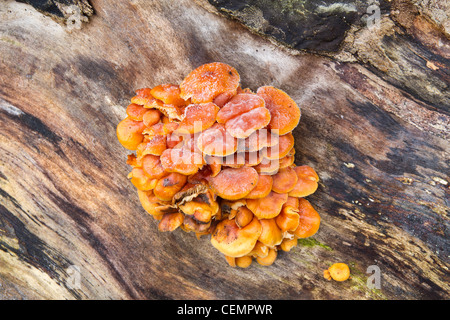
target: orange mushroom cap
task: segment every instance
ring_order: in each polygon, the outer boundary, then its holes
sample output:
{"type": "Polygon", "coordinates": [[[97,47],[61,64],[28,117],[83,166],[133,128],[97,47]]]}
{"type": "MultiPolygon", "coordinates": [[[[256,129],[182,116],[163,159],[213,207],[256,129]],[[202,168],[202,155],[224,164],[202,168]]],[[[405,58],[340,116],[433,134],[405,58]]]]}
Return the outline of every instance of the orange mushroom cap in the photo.
{"type": "Polygon", "coordinates": [[[155,109],[145,109],[146,111],[144,115],[143,116],[142,120],[145,126],[148,127],[152,126],[159,122],[161,118],[161,113],[159,110],[155,109]]]}
{"type": "Polygon", "coordinates": [[[303,198],[299,198],[299,208],[298,206],[299,213],[299,220],[300,218],[299,224],[297,228],[294,232],[295,236],[299,238],[306,238],[310,237],[315,234],[318,230],[320,225],[320,216],[317,212],[312,206],[309,201],[303,198]]]}
{"type": "Polygon", "coordinates": [[[253,260],[252,257],[248,256],[242,256],[244,257],[239,257],[235,258],[235,263],[238,267],[243,268],[248,268],[251,264],[253,260]]]}
{"type": "Polygon", "coordinates": [[[218,223],[211,237],[211,242],[214,247],[227,256],[234,257],[240,257],[246,255],[252,251],[262,231],[261,225],[258,219],[255,216],[252,221],[243,228],[239,228],[235,221],[235,220],[224,219],[218,223]]]}
{"type": "Polygon", "coordinates": [[[138,196],[141,204],[145,211],[153,216],[159,216],[164,214],[165,212],[164,208],[167,204],[167,202],[163,202],[154,195],[153,191],[144,191],[138,190],[138,196]]]}
{"type": "Polygon", "coordinates": [[[130,180],[133,185],[139,190],[144,191],[148,191],[154,189],[158,180],[156,179],[152,179],[147,176],[142,168],[136,167],[134,168],[133,168],[129,176],[131,178],[130,180]]]}
{"type": "Polygon", "coordinates": [[[178,212],[173,212],[175,213],[166,213],[162,218],[158,226],[159,231],[164,232],[172,232],[182,225],[184,220],[184,216],[182,213],[178,212]]]}
{"type": "Polygon", "coordinates": [[[282,231],[278,226],[274,218],[270,219],[260,219],[262,230],[260,237],[258,239],[260,242],[269,247],[273,248],[281,243],[283,239],[283,235],[282,231]]]}
{"type": "Polygon", "coordinates": [[[263,158],[261,162],[257,165],[253,167],[258,173],[268,175],[273,175],[277,173],[279,169],[279,160],[272,160],[265,158],[263,158]]]}
{"type": "Polygon", "coordinates": [[[269,248],[265,245],[259,241],[257,241],[254,247],[251,252],[246,255],[256,258],[257,257],[261,257],[263,258],[267,256],[269,252],[269,248]]]}
{"type": "Polygon", "coordinates": [[[180,97],[187,101],[190,98],[193,103],[199,103],[212,102],[214,98],[223,93],[231,91],[236,92],[240,81],[240,77],[236,69],[224,63],[216,62],[205,64],[190,72],[180,85],[180,91],[181,89],[180,97]]]}
{"type": "Polygon", "coordinates": [[[178,149],[167,149],[162,153],[160,158],[161,164],[165,171],[170,172],[176,172],[185,175],[191,175],[196,173],[203,164],[203,159],[201,155],[190,151],[184,148],[178,149]]]}
{"type": "Polygon", "coordinates": [[[328,279],[328,281],[331,277],[333,280],[341,282],[347,280],[350,276],[350,270],[347,264],[343,263],[335,263],[327,270],[326,271],[328,272],[324,272],[324,277],[328,279]]]}
{"type": "Polygon", "coordinates": [[[139,144],[143,141],[144,137],[142,133],[145,128],[145,126],[142,121],[137,121],[130,119],[132,118],[127,117],[118,124],[116,130],[116,134],[118,139],[122,146],[129,150],[136,150],[139,144]]]}
{"type": "Polygon", "coordinates": [[[292,131],[299,123],[301,114],[300,109],[292,98],[282,90],[269,86],[264,86],[257,89],[257,94],[265,100],[265,105],[271,114],[271,120],[268,126],[269,129],[275,129],[279,130],[279,134],[282,135],[292,131]]]}
{"type": "Polygon", "coordinates": [[[179,173],[173,172],[158,181],[153,191],[156,197],[161,200],[166,201],[171,201],[175,194],[179,192],[183,188],[187,181],[187,176],[179,173]]]}
{"type": "Polygon", "coordinates": [[[278,193],[287,193],[294,189],[298,179],[297,175],[294,169],[290,167],[280,169],[279,170],[276,174],[272,176],[273,180],[273,183],[272,190],[278,193]]]}
{"type": "Polygon", "coordinates": [[[218,123],[224,124],[228,121],[238,116],[248,112],[254,109],[265,106],[265,102],[262,98],[255,94],[247,93],[240,93],[232,97],[230,101],[223,106],[218,113],[216,119],[218,123]]]}
{"type": "Polygon", "coordinates": [[[236,152],[238,144],[237,139],[231,136],[225,129],[224,125],[217,123],[215,123],[211,128],[207,129],[200,134],[197,141],[197,146],[204,154],[224,157],[232,154],[236,152]]]}
{"type": "Polygon", "coordinates": [[[184,112],[184,117],[179,126],[176,130],[176,132],[193,134],[199,132],[201,132],[211,127],[215,122],[216,116],[219,110],[219,107],[210,101],[209,103],[193,104],[188,105],[184,112]]]}
{"type": "Polygon", "coordinates": [[[319,178],[317,174],[314,169],[309,166],[303,166],[293,167],[296,173],[298,178],[298,180],[294,188],[289,193],[290,196],[297,197],[305,197],[312,194],[317,190],[319,178]]]}
{"type": "Polygon", "coordinates": [[[254,214],[254,215],[260,219],[270,219],[276,217],[281,211],[283,205],[288,199],[288,194],[279,194],[272,191],[265,198],[255,199],[246,199],[247,206],[254,214]]]}
{"type": "Polygon", "coordinates": [[[228,168],[224,169],[216,176],[209,179],[210,186],[216,194],[220,197],[224,199],[231,200],[235,200],[243,198],[252,191],[252,190],[257,184],[259,177],[258,173],[253,168],[249,167],[242,167],[240,168],[228,168]]]}
{"type": "Polygon", "coordinates": [[[181,106],[186,105],[186,101],[180,97],[180,91],[181,93],[179,86],[175,84],[162,84],[153,88],[150,92],[151,95],[155,98],[162,101],[165,104],[169,104],[177,106],[181,106]]]}
{"type": "Polygon", "coordinates": [[[247,225],[252,221],[254,216],[252,212],[247,208],[244,206],[240,206],[236,211],[235,221],[239,228],[240,227],[241,228],[246,226],[247,225]]]}
{"type": "Polygon", "coordinates": [[[259,177],[257,185],[252,189],[250,193],[246,195],[247,200],[248,199],[259,199],[268,196],[272,189],[273,179],[272,181],[272,176],[268,175],[259,174],[259,177]]]}
{"type": "Polygon", "coordinates": [[[277,160],[282,158],[288,155],[291,150],[294,146],[295,140],[291,132],[286,134],[278,137],[278,144],[275,145],[267,148],[266,157],[267,158],[271,160],[277,160]]]}
{"type": "Polygon", "coordinates": [[[253,109],[234,118],[227,121],[225,125],[226,130],[234,137],[244,139],[248,137],[257,130],[265,127],[270,121],[271,116],[269,110],[264,107],[258,107],[260,108],[253,109]]]}
{"type": "Polygon", "coordinates": [[[279,160],[279,168],[281,169],[292,166],[294,164],[295,160],[295,156],[291,155],[288,155],[280,159],[279,160]]]}
{"type": "Polygon", "coordinates": [[[159,156],[167,149],[166,136],[164,135],[160,135],[150,136],[146,135],[141,143],[137,146],[136,150],[136,154],[138,158],[142,158],[144,156],[148,154],[159,156]]]}
{"type": "Polygon", "coordinates": [[[260,150],[264,148],[274,146],[278,144],[278,140],[279,136],[273,133],[268,130],[263,128],[255,131],[249,136],[244,140],[244,151],[251,152],[260,150]]]}
{"type": "Polygon", "coordinates": [[[145,175],[151,179],[160,179],[169,174],[165,170],[161,163],[160,158],[160,157],[153,155],[147,154],[149,155],[145,155],[142,159],[142,168],[144,172],[145,175]]]}
{"type": "Polygon", "coordinates": [[[297,246],[298,242],[298,239],[294,237],[291,239],[287,238],[283,239],[283,240],[279,247],[280,247],[280,249],[287,252],[291,250],[293,247],[297,246]]]}
{"type": "Polygon", "coordinates": [[[286,202],[280,213],[275,219],[278,226],[283,232],[289,231],[293,231],[292,232],[296,230],[300,222],[300,218],[298,212],[298,208],[289,205],[288,206],[286,202]]]}
{"type": "Polygon", "coordinates": [[[161,101],[156,99],[154,99],[143,105],[146,108],[159,110],[168,120],[173,121],[180,121],[183,119],[186,106],[178,106],[171,104],[165,104],[161,101]]]}
{"type": "Polygon", "coordinates": [[[220,108],[222,108],[231,98],[237,94],[236,90],[231,90],[220,94],[214,98],[213,102],[220,108]]]}
{"type": "Polygon", "coordinates": [[[230,134],[237,138],[246,138],[251,135],[254,131],[265,127],[270,121],[270,111],[264,107],[265,103],[263,99],[255,94],[249,93],[239,93],[232,98],[218,113],[216,119],[218,123],[223,123],[230,134]]]}
{"type": "Polygon", "coordinates": [[[265,257],[256,257],[256,261],[261,265],[264,266],[268,266],[272,265],[275,261],[277,257],[277,251],[274,249],[269,249],[268,255],[265,257]]]}
{"type": "Polygon", "coordinates": [[[144,114],[149,110],[140,105],[134,104],[133,103],[129,105],[128,106],[126,110],[127,116],[131,119],[137,121],[143,121],[144,114]]]}
{"type": "Polygon", "coordinates": [[[151,94],[151,89],[149,88],[142,88],[135,91],[136,95],[135,96],[131,98],[131,103],[141,105],[145,105],[151,103],[151,102],[156,100],[151,94]]]}
{"type": "Polygon", "coordinates": [[[196,220],[194,216],[185,215],[184,218],[183,225],[180,227],[182,228],[187,232],[194,231],[197,235],[208,234],[210,233],[211,224],[211,220],[207,223],[200,222],[196,220]]]}
{"type": "Polygon", "coordinates": [[[200,193],[195,193],[192,195],[196,197],[194,197],[188,201],[182,201],[182,204],[179,204],[178,207],[184,214],[192,216],[199,222],[204,223],[208,222],[218,213],[219,209],[219,205],[216,200],[214,195],[211,190],[207,189],[207,190],[200,193]]]}

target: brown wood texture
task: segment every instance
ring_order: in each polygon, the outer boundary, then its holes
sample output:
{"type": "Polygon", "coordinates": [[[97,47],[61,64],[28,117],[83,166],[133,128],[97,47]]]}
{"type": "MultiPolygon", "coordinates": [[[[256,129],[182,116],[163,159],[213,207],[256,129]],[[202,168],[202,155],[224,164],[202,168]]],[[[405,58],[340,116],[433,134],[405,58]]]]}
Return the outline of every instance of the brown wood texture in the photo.
{"type": "Polygon", "coordinates": [[[442,35],[427,21],[406,26],[386,19],[379,33],[362,29],[356,34],[352,60],[344,53],[328,57],[284,49],[252,33],[237,22],[222,16],[206,1],[117,1],[93,0],[95,14],[79,29],[69,28],[23,3],[2,0],[0,7],[0,299],[450,299],[449,276],[449,130],[448,93],[443,90],[449,82],[448,41],[435,45],[442,35]],[[171,82],[178,83],[195,67],[211,61],[222,61],[234,66],[240,74],[243,86],[255,89],[262,85],[274,85],[289,93],[303,110],[300,125],[295,129],[297,165],[308,164],[315,168],[321,179],[319,190],[309,199],[322,216],[321,228],[314,238],[303,241],[289,253],[282,253],[271,267],[262,267],[255,263],[248,269],[230,268],[221,254],[211,246],[209,238],[183,232],[159,233],[156,221],[141,208],[135,189],[126,177],[130,169],[125,163],[128,152],[116,141],[115,127],[125,115],[125,108],[136,89],[171,82]],[[342,283],[324,280],[322,271],[335,262],[345,262],[350,266],[352,278],[342,283]],[[373,264],[381,270],[381,289],[370,288],[367,284],[373,264]],[[79,286],[71,285],[74,270],[79,271],[79,286]]]}

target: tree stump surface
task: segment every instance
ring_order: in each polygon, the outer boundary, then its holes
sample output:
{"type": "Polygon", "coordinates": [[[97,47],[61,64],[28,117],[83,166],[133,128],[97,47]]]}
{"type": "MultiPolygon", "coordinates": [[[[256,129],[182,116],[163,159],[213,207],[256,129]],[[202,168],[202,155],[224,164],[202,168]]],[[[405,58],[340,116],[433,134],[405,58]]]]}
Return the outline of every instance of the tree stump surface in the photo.
{"type": "Polygon", "coordinates": [[[262,11],[247,10],[247,17],[230,7],[224,16],[225,1],[190,0],[166,1],[55,1],[39,10],[26,3],[7,0],[0,3],[0,238],[0,299],[450,299],[449,274],[449,107],[450,51],[448,30],[440,17],[449,8],[424,6],[421,1],[394,1],[388,6],[381,5],[381,15],[377,25],[370,28],[361,23],[360,1],[352,21],[342,22],[342,15],[330,14],[331,19],[341,27],[322,46],[306,45],[300,37],[296,48],[274,37],[271,16],[262,11]],[[255,89],[263,85],[273,85],[287,92],[301,106],[302,116],[299,126],[294,130],[297,165],[307,164],[315,168],[321,179],[318,191],[308,198],[322,216],[320,231],[312,238],[303,240],[288,253],[281,252],[273,266],[263,267],[254,262],[249,269],[229,268],[222,254],[212,247],[208,237],[199,238],[179,230],[172,233],[158,233],[157,222],[142,209],[135,190],[127,178],[130,168],[125,163],[128,152],[117,141],[115,129],[136,89],[167,83],[179,83],[194,67],[213,61],[222,61],[235,67],[240,74],[243,86],[255,89]],[[341,283],[324,280],[322,272],[335,262],[346,262],[351,268],[351,279],[341,283]],[[378,267],[381,275],[381,288],[370,286],[373,266],[378,267]],[[263,19],[263,29],[251,23],[254,12],[263,19]]]}

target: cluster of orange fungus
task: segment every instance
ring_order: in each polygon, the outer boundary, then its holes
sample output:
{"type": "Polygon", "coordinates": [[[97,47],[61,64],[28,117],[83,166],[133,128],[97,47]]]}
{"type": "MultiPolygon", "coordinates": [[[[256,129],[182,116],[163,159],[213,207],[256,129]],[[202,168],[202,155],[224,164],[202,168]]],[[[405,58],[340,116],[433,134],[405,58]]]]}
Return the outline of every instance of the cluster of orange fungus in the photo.
{"type": "Polygon", "coordinates": [[[194,70],[179,84],[163,84],[150,88],[138,89],[126,111],[127,117],[118,124],[116,132],[119,141],[125,148],[135,152],[128,156],[127,164],[132,166],[128,178],[137,190],[142,207],[158,221],[158,229],[163,232],[172,232],[178,229],[194,233],[198,236],[209,235],[213,246],[223,254],[230,265],[247,269],[254,261],[264,266],[271,265],[277,257],[278,251],[289,251],[298,244],[296,239],[310,237],[316,233],[320,224],[320,216],[305,197],[315,192],[318,186],[319,177],[311,167],[294,163],[295,155],[293,129],[298,125],[301,113],[296,103],[282,90],[269,86],[260,87],[256,92],[241,88],[239,75],[235,68],[223,63],[216,62],[203,65],[194,70]]]}

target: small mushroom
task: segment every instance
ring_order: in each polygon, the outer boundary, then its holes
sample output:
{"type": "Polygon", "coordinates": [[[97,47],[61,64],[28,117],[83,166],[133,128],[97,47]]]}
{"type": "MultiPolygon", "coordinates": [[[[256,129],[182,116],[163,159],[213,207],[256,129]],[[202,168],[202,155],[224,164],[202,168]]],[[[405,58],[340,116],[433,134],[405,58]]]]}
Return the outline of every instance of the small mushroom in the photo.
{"type": "Polygon", "coordinates": [[[186,101],[180,97],[180,89],[178,85],[174,84],[161,84],[151,89],[150,94],[155,98],[162,101],[165,104],[169,104],[177,106],[182,106],[186,105],[186,101]]]}
{"type": "Polygon", "coordinates": [[[246,255],[252,251],[262,231],[261,225],[258,219],[255,216],[252,221],[243,228],[239,228],[234,220],[225,219],[218,223],[211,237],[211,242],[214,247],[224,254],[231,257],[240,257],[246,255]]]}
{"type": "Polygon", "coordinates": [[[281,230],[278,226],[274,218],[270,219],[260,219],[260,221],[262,229],[260,237],[259,236],[258,241],[271,248],[273,248],[278,245],[283,241],[283,234],[281,230]]]}
{"type": "Polygon", "coordinates": [[[290,196],[295,197],[305,197],[312,194],[317,190],[319,178],[317,174],[314,169],[309,166],[303,165],[305,166],[299,166],[294,168],[298,178],[298,180],[295,186],[289,193],[290,196]]]}
{"type": "Polygon", "coordinates": [[[287,193],[294,189],[298,180],[297,174],[296,173],[294,169],[290,167],[280,169],[279,170],[276,174],[272,176],[273,180],[272,190],[275,192],[280,193],[287,193]]]}
{"type": "Polygon", "coordinates": [[[161,164],[165,171],[170,172],[174,172],[179,173],[185,175],[192,175],[198,172],[199,168],[203,166],[203,159],[201,155],[197,153],[191,151],[184,148],[178,149],[167,149],[162,152],[160,159],[161,164]]]}
{"type": "Polygon", "coordinates": [[[222,158],[214,156],[205,155],[204,158],[205,163],[209,166],[210,170],[210,172],[209,176],[214,177],[221,171],[222,167],[222,158]]]}
{"type": "Polygon", "coordinates": [[[149,88],[142,88],[135,91],[136,95],[135,96],[131,98],[131,103],[141,105],[145,105],[149,104],[153,101],[156,100],[151,94],[151,89],[149,88]]]}
{"type": "Polygon", "coordinates": [[[300,217],[298,212],[298,207],[295,207],[284,204],[282,209],[280,213],[275,219],[276,222],[278,226],[283,232],[290,231],[295,231],[297,228],[300,222],[300,217]]]}
{"type": "Polygon", "coordinates": [[[266,129],[261,129],[254,132],[248,137],[244,141],[243,150],[249,152],[253,152],[258,151],[265,148],[274,146],[278,144],[278,135],[274,134],[266,129]]]}
{"type": "Polygon", "coordinates": [[[247,255],[255,258],[257,257],[261,257],[263,258],[267,256],[269,252],[269,248],[265,245],[259,241],[257,241],[254,247],[250,253],[247,255]]]}
{"type": "Polygon", "coordinates": [[[159,231],[164,232],[171,232],[175,230],[182,225],[184,220],[184,216],[183,214],[179,212],[174,212],[176,213],[166,213],[162,218],[158,226],[159,231]]]}
{"type": "Polygon", "coordinates": [[[253,258],[249,256],[242,256],[244,257],[239,257],[235,258],[235,262],[236,266],[240,267],[241,268],[247,268],[251,265],[253,258]]]}
{"type": "Polygon", "coordinates": [[[301,115],[300,109],[293,99],[288,94],[281,90],[270,86],[262,86],[257,91],[257,95],[261,96],[264,99],[266,108],[271,112],[271,120],[268,126],[269,129],[278,130],[280,135],[283,135],[293,130],[299,123],[301,115]]]}
{"type": "Polygon", "coordinates": [[[288,155],[294,146],[295,141],[293,136],[291,132],[286,134],[278,137],[278,144],[275,145],[267,148],[265,157],[271,160],[278,160],[288,155]]]}
{"type": "Polygon", "coordinates": [[[280,249],[284,251],[289,252],[293,247],[297,246],[298,242],[298,239],[294,237],[290,238],[287,238],[283,239],[282,243],[280,245],[280,249]]]}
{"type": "Polygon", "coordinates": [[[228,168],[224,169],[216,176],[209,179],[210,186],[216,194],[220,197],[224,199],[231,200],[237,200],[243,198],[250,193],[252,189],[256,186],[259,178],[258,174],[253,168],[249,167],[243,167],[241,168],[228,168]]]}
{"type": "Polygon", "coordinates": [[[268,175],[259,174],[259,177],[258,182],[255,187],[250,192],[246,197],[248,199],[258,199],[263,198],[269,195],[272,189],[273,179],[272,181],[272,176],[268,175]]]}
{"type": "Polygon", "coordinates": [[[136,150],[136,154],[138,158],[140,158],[148,154],[159,156],[167,149],[167,145],[166,141],[167,139],[165,135],[155,135],[153,136],[145,135],[144,140],[137,146],[136,150]]]}
{"type": "Polygon", "coordinates": [[[133,104],[133,103],[129,105],[128,106],[126,110],[127,116],[131,119],[137,121],[143,121],[143,118],[145,114],[148,110],[141,105],[133,104]]]}
{"type": "Polygon", "coordinates": [[[187,177],[184,175],[179,173],[173,172],[165,177],[160,179],[153,190],[154,193],[157,198],[163,201],[171,201],[175,194],[179,192],[183,188],[187,181],[187,177]]]}
{"type": "Polygon", "coordinates": [[[220,203],[220,207],[221,219],[229,218],[233,211],[237,211],[239,207],[244,206],[245,206],[246,202],[245,199],[241,199],[236,201],[222,200],[220,203]]]}
{"type": "Polygon", "coordinates": [[[331,266],[330,266],[328,270],[324,270],[324,278],[328,280],[334,279],[333,280],[341,282],[347,280],[350,276],[350,270],[347,264],[343,263],[335,263],[331,266]]]}
{"type": "Polygon", "coordinates": [[[273,175],[277,173],[280,167],[279,165],[279,161],[278,159],[274,160],[266,159],[268,158],[263,158],[261,162],[257,165],[253,167],[258,173],[268,175],[273,175]]]}
{"type": "Polygon", "coordinates": [[[199,193],[196,197],[177,206],[184,214],[192,216],[198,221],[202,223],[207,223],[218,213],[219,209],[219,205],[215,199],[214,195],[211,190],[206,190],[206,192],[199,193]]]}
{"type": "Polygon", "coordinates": [[[159,110],[153,109],[145,109],[146,111],[142,119],[143,122],[146,127],[150,127],[156,124],[160,121],[161,117],[161,113],[159,110]]]}
{"type": "Polygon", "coordinates": [[[190,72],[185,78],[180,85],[180,97],[186,100],[190,99],[194,103],[204,103],[213,101],[219,95],[226,92],[236,92],[240,81],[240,77],[236,69],[224,63],[218,62],[211,62],[213,63],[204,64],[190,72]]]}
{"type": "Polygon", "coordinates": [[[236,138],[244,139],[250,136],[255,131],[265,127],[270,121],[271,117],[270,113],[268,109],[264,107],[258,107],[260,108],[253,109],[234,118],[227,121],[225,125],[227,132],[231,135],[236,138]]]}
{"type": "Polygon", "coordinates": [[[257,257],[256,260],[260,265],[265,266],[269,266],[273,264],[276,259],[277,255],[277,251],[274,249],[269,249],[268,255],[265,257],[257,257]]]}
{"type": "Polygon", "coordinates": [[[207,223],[203,223],[199,221],[198,221],[192,216],[185,215],[184,218],[183,224],[181,227],[184,231],[189,232],[194,232],[197,234],[205,234],[209,233],[211,225],[211,220],[207,223]]]}
{"type": "Polygon", "coordinates": [[[299,200],[298,215],[299,213],[299,224],[297,228],[294,232],[295,236],[299,238],[306,238],[310,237],[315,234],[318,230],[320,225],[320,216],[317,212],[312,206],[309,201],[301,197],[299,200]]]}
{"type": "Polygon", "coordinates": [[[247,207],[243,206],[241,206],[236,210],[235,221],[239,228],[242,228],[249,224],[253,219],[254,215],[253,214],[247,207]]]}
{"type": "Polygon", "coordinates": [[[116,134],[119,141],[123,147],[129,150],[135,150],[141,143],[144,139],[144,135],[142,133],[145,128],[145,126],[142,121],[137,121],[130,119],[132,118],[127,117],[118,124],[116,130],[116,134]]]}
{"type": "Polygon", "coordinates": [[[146,176],[150,178],[151,179],[160,179],[169,174],[165,170],[161,164],[160,159],[160,157],[148,154],[149,155],[145,155],[142,159],[142,168],[146,176]]]}
{"type": "Polygon", "coordinates": [[[262,98],[255,94],[249,93],[239,93],[232,97],[220,110],[217,114],[216,119],[218,123],[226,124],[230,120],[250,111],[257,108],[265,106],[265,102],[262,98]]]}
{"type": "Polygon", "coordinates": [[[280,159],[279,160],[279,168],[282,169],[294,165],[295,160],[295,156],[291,155],[288,155],[280,159]]]}
{"type": "Polygon", "coordinates": [[[283,205],[288,199],[288,194],[279,194],[271,191],[267,197],[259,199],[246,199],[247,206],[253,213],[259,219],[270,219],[276,217],[281,211],[283,205]]]}
{"type": "Polygon", "coordinates": [[[204,154],[216,156],[223,157],[230,155],[236,152],[238,145],[237,139],[230,135],[226,130],[223,124],[216,123],[208,129],[207,129],[200,134],[197,141],[197,146],[202,153],[204,154]]]}
{"type": "MultiPolygon", "coordinates": [[[[161,216],[167,212],[171,212],[167,210],[167,202],[163,202],[156,197],[153,192],[154,191],[142,191],[138,190],[138,196],[141,204],[145,211],[155,217],[161,216]]],[[[176,212],[176,209],[174,209],[173,212],[176,212]]]]}
{"type": "Polygon", "coordinates": [[[183,134],[192,134],[201,132],[211,127],[215,122],[216,116],[220,108],[212,102],[207,103],[197,104],[191,104],[187,106],[184,112],[184,117],[175,132],[183,134]]]}
{"type": "Polygon", "coordinates": [[[131,183],[135,186],[138,190],[145,191],[153,190],[156,186],[158,179],[152,179],[147,176],[142,168],[136,167],[134,168],[133,168],[129,175],[131,183]]]}

